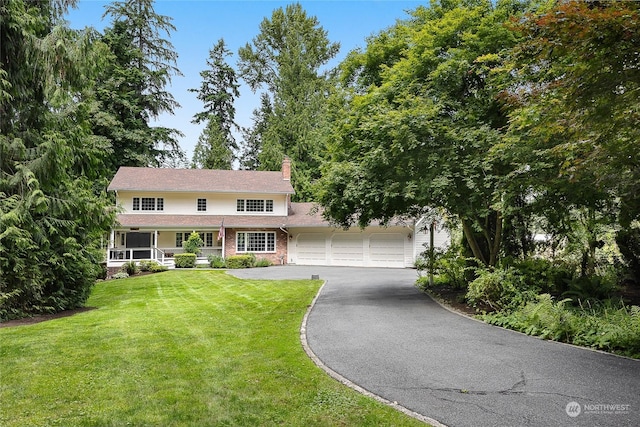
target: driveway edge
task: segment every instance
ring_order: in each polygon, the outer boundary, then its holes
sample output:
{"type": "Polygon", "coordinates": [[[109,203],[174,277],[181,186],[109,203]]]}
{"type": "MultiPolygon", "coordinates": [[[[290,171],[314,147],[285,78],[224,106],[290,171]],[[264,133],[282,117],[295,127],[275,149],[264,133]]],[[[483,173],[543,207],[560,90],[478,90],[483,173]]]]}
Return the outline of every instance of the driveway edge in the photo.
{"type": "Polygon", "coordinates": [[[561,341],[549,340],[536,335],[530,335],[523,332],[496,325],[491,324],[460,311],[450,306],[443,300],[437,297],[429,291],[423,290],[422,292],[430,298],[442,308],[452,313],[483,324],[488,326],[497,328],[524,336],[537,339],[578,349],[606,355],[613,356],[618,358],[640,362],[640,359],[638,359],[590,347],[581,346],[574,344],[561,341]]]}
{"type": "Polygon", "coordinates": [[[308,307],[303,319],[300,330],[300,338],[303,349],[310,359],[321,369],[334,379],[352,389],[368,397],[372,398],[409,416],[418,420],[436,427],[448,427],[436,420],[413,411],[395,402],[389,401],[383,397],[369,391],[349,380],[327,366],[319,359],[311,349],[308,343],[306,334],[308,318],[316,303],[327,281],[324,281],[318,292],[308,307]]]}

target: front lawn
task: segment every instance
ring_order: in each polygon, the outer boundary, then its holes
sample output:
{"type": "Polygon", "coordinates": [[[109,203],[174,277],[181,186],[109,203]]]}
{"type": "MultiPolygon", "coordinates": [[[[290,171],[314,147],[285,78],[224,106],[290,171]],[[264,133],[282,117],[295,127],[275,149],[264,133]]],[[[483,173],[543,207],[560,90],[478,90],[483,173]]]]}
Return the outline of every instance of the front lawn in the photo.
{"type": "Polygon", "coordinates": [[[418,421],[351,390],[331,379],[308,359],[300,344],[299,329],[304,313],[320,285],[319,281],[270,281],[240,280],[219,271],[173,271],[165,273],[103,282],[97,285],[87,305],[96,308],[76,315],[27,326],[0,328],[0,426],[160,426],[341,425],[423,425],[418,421]]]}

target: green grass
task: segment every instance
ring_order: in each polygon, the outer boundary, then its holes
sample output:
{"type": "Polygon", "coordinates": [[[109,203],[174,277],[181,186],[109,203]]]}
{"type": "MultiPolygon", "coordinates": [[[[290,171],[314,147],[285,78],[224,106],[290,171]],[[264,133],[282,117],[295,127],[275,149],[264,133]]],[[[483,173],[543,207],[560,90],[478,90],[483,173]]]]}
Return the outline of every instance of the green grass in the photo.
{"type": "Polygon", "coordinates": [[[97,285],[87,305],[98,309],[38,324],[0,329],[0,426],[132,426],[373,425],[423,425],[416,420],[351,390],[331,379],[308,359],[300,344],[299,328],[308,305],[319,288],[320,281],[270,281],[240,280],[219,271],[174,271],[164,273],[103,282],[97,285]]]}

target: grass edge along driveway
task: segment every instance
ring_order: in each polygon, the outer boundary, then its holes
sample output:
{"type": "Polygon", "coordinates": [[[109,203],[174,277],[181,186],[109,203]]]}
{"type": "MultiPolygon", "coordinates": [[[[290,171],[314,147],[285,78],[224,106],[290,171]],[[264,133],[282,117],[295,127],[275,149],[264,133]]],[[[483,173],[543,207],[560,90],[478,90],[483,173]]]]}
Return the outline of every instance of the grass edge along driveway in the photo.
{"type": "Polygon", "coordinates": [[[98,283],[87,305],[97,309],[38,324],[0,329],[0,426],[133,426],[366,425],[424,425],[418,421],[339,384],[314,365],[304,352],[299,339],[300,322],[322,282],[308,280],[286,281],[242,280],[218,271],[172,271],[164,273],[98,283]]]}

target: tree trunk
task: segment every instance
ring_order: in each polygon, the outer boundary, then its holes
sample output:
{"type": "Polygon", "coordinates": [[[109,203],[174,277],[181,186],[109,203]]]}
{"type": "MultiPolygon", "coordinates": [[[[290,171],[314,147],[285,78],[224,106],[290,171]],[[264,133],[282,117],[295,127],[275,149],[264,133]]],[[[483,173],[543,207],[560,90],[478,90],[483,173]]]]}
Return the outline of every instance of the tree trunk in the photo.
{"type": "Polygon", "coordinates": [[[466,219],[462,219],[463,231],[466,239],[473,253],[474,257],[475,257],[486,266],[488,264],[486,258],[483,253],[477,241],[474,233],[472,228],[466,219]]]}

